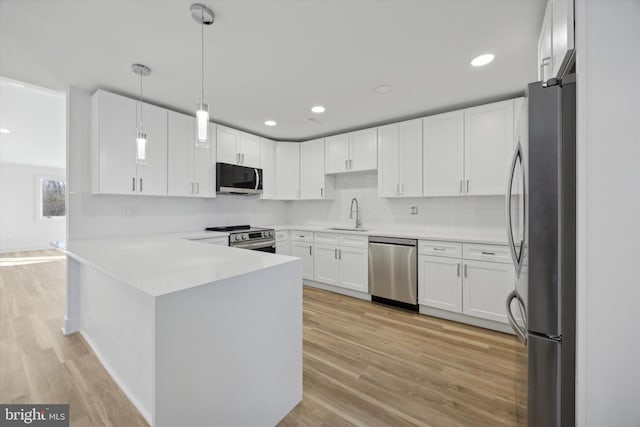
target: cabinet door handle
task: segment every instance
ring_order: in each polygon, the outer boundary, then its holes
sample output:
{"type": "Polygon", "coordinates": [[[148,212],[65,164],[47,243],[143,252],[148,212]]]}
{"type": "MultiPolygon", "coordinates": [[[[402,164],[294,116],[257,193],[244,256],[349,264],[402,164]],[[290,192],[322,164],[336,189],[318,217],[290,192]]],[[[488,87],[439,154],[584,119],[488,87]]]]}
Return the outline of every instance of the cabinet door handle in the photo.
{"type": "Polygon", "coordinates": [[[338,259],[341,260],[342,260],[342,250],[340,249],[338,249],[338,259]]]}
{"type": "Polygon", "coordinates": [[[468,266],[466,263],[464,266],[464,277],[467,278],[468,278],[468,266]]]}
{"type": "Polygon", "coordinates": [[[190,194],[194,194],[194,183],[192,182],[189,184],[191,185],[191,189],[190,194]]]}
{"type": "Polygon", "coordinates": [[[323,194],[323,189],[321,186],[320,191],[320,196],[321,198],[324,197],[323,194]]]}
{"type": "Polygon", "coordinates": [[[199,194],[199,183],[200,182],[196,183],[196,194],[199,194]]]}
{"type": "Polygon", "coordinates": [[[334,250],[334,258],[337,259],[338,259],[338,250],[336,247],[334,250]]]}
{"type": "Polygon", "coordinates": [[[495,256],[495,252],[482,251],[481,254],[484,255],[488,255],[495,256]]]}
{"type": "Polygon", "coordinates": [[[345,159],[345,170],[349,169],[348,168],[348,161],[349,160],[345,159]]]}
{"type": "Polygon", "coordinates": [[[400,191],[400,195],[403,195],[404,193],[404,184],[402,183],[399,184],[400,191]]]}
{"type": "Polygon", "coordinates": [[[144,191],[143,190],[143,180],[144,179],[140,178],[140,192],[144,191]]]}
{"type": "Polygon", "coordinates": [[[309,255],[312,256],[312,245],[310,245],[309,248],[309,255]]]}
{"type": "Polygon", "coordinates": [[[132,180],[132,192],[135,192],[135,177],[133,177],[132,180]]]}
{"type": "Polygon", "coordinates": [[[463,192],[463,181],[461,178],[459,181],[459,193],[462,194],[463,192]]]}
{"type": "Polygon", "coordinates": [[[352,170],[352,159],[349,159],[349,170],[352,170]]]}
{"type": "Polygon", "coordinates": [[[243,164],[244,166],[245,160],[245,153],[241,153],[241,164],[243,164]]]}
{"type": "Polygon", "coordinates": [[[437,247],[436,247],[431,248],[435,251],[445,251],[446,249],[447,248],[437,247]]]}
{"type": "Polygon", "coordinates": [[[470,181],[468,178],[466,181],[466,193],[469,193],[469,187],[470,181]]]}
{"type": "Polygon", "coordinates": [[[240,153],[238,153],[240,152],[236,153],[236,162],[239,166],[240,162],[240,153]]]}
{"type": "Polygon", "coordinates": [[[460,277],[460,273],[461,267],[460,263],[457,263],[457,277],[460,277]]]}

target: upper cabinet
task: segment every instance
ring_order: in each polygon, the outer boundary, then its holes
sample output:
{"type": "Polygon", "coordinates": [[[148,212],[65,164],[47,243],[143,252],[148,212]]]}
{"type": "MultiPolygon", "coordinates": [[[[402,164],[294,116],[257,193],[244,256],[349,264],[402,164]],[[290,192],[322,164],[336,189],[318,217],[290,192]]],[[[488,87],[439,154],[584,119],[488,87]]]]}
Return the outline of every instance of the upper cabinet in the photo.
{"type": "Polygon", "coordinates": [[[500,195],[505,193],[505,179],[514,143],[514,99],[467,109],[428,117],[424,119],[423,160],[424,196],[485,195],[500,195]]]}
{"type": "Polygon", "coordinates": [[[331,199],[334,197],[335,177],[325,175],[325,143],[324,139],[316,139],[318,140],[307,141],[300,144],[300,199],[331,199]]]}
{"type": "Polygon", "coordinates": [[[574,5],[573,0],[548,0],[542,25],[538,45],[538,76],[539,80],[546,81],[559,75],[563,68],[565,60],[569,51],[574,48],[574,5]]]}
{"type": "Polygon", "coordinates": [[[464,168],[464,110],[426,117],[423,121],[423,196],[453,196],[463,194],[464,168]]]}
{"type": "Polygon", "coordinates": [[[334,136],[325,139],[325,173],[330,174],[371,170],[377,169],[377,129],[373,128],[334,136]]]}
{"type": "Polygon", "coordinates": [[[204,197],[216,197],[216,187],[215,183],[216,143],[215,125],[210,122],[209,127],[210,143],[209,147],[195,147],[195,117],[169,111],[168,116],[168,195],[173,196],[204,197]]]}
{"type": "Polygon", "coordinates": [[[260,140],[260,162],[263,173],[263,191],[261,197],[263,199],[277,199],[276,174],[276,142],[262,138],[260,140]]]}
{"type": "Polygon", "coordinates": [[[276,142],[275,154],[276,162],[276,167],[275,171],[276,183],[277,199],[289,200],[298,199],[300,195],[300,143],[292,142],[276,142]]]}
{"type": "Polygon", "coordinates": [[[99,90],[92,96],[92,136],[91,140],[92,154],[92,189],[93,193],[113,194],[167,195],[167,110],[147,104],[142,103],[142,114],[145,131],[147,135],[146,154],[146,163],[140,165],[136,161],[136,138],[137,130],[136,115],[137,101],[118,95],[99,90]]]}
{"type": "Polygon", "coordinates": [[[422,141],[423,137],[422,120],[418,119],[384,126],[378,129],[378,196],[383,197],[421,197],[423,184],[422,173],[422,152],[423,148],[422,141]]]}
{"type": "Polygon", "coordinates": [[[514,140],[514,100],[507,100],[464,110],[465,120],[465,153],[464,157],[465,171],[464,192],[469,195],[489,195],[504,194],[506,190],[506,178],[510,160],[513,152],[514,140]]]}
{"type": "Polygon", "coordinates": [[[260,139],[256,136],[224,126],[217,125],[217,161],[230,164],[235,164],[255,168],[260,168],[260,139]]]}

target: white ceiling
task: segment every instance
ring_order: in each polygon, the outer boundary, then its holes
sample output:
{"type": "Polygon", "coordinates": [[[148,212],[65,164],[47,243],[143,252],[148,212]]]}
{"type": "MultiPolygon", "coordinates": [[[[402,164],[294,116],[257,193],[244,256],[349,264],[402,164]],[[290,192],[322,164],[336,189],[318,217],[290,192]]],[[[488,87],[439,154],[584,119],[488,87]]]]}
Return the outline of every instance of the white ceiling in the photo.
{"type": "Polygon", "coordinates": [[[10,133],[0,133],[0,163],[7,163],[61,168],[65,168],[66,162],[66,96],[62,93],[30,85],[19,87],[12,85],[18,83],[4,78],[0,78],[0,128],[9,129],[10,133]]]}
{"type": "MultiPolygon", "coordinates": [[[[543,0],[488,0],[360,1],[356,0],[226,1],[202,0],[216,13],[216,22],[205,30],[206,63],[205,92],[213,120],[276,139],[298,140],[503,98],[523,93],[526,84],[536,78],[536,45],[545,5],[543,0]],[[497,55],[495,61],[482,69],[468,65],[474,56],[488,51],[497,55]],[[373,92],[374,87],[388,83],[394,90],[382,96],[373,92]],[[311,114],[310,106],[322,103],[328,110],[322,115],[311,114]],[[269,118],[279,123],[271,129],[262,123],[269,118]],[[312,124],[307,119],[313,116],[322,123],[312,124]]],[[[137,94],[138,80],[130,70],[131,63],[140,62],[152,68],[152,75],[144,81],[144,96],[148,101],[186,112],[194,111],[200,88],[200,28],[189,15],[190,0],[0,0],[0,75],[60,90],[72,85],[92,91],[99,87],[131,95],[137,94]]]]}

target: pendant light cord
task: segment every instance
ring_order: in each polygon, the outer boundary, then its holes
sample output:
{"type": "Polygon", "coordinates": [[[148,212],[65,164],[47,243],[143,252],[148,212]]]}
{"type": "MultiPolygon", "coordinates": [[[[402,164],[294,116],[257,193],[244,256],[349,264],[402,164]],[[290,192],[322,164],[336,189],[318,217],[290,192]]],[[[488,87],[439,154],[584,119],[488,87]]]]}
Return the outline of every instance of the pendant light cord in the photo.
{"type": "Polygon", "coordinates": [[[142,84],[143,76],[141,71],[140,76],[140,89],[139,104],[140,112],[139,131],[142,131],[142,84]]]}
{"type": "Polygon", "coordinates": [[[201,10],[201,103],[204,103],[204,6],[201,10]]]}

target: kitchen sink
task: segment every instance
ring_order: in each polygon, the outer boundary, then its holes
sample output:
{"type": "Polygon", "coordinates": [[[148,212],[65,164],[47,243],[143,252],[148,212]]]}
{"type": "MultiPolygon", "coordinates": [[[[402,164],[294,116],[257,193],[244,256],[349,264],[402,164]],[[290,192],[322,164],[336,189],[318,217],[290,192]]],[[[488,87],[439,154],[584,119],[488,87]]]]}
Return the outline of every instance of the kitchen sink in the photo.
{"type": "Polygon", "coordinates": [[[358,228],[352,227],[329,227],[328,230],[350,231],[361,232],[365,232],[370,230],[368,229],[358,228]]]}

